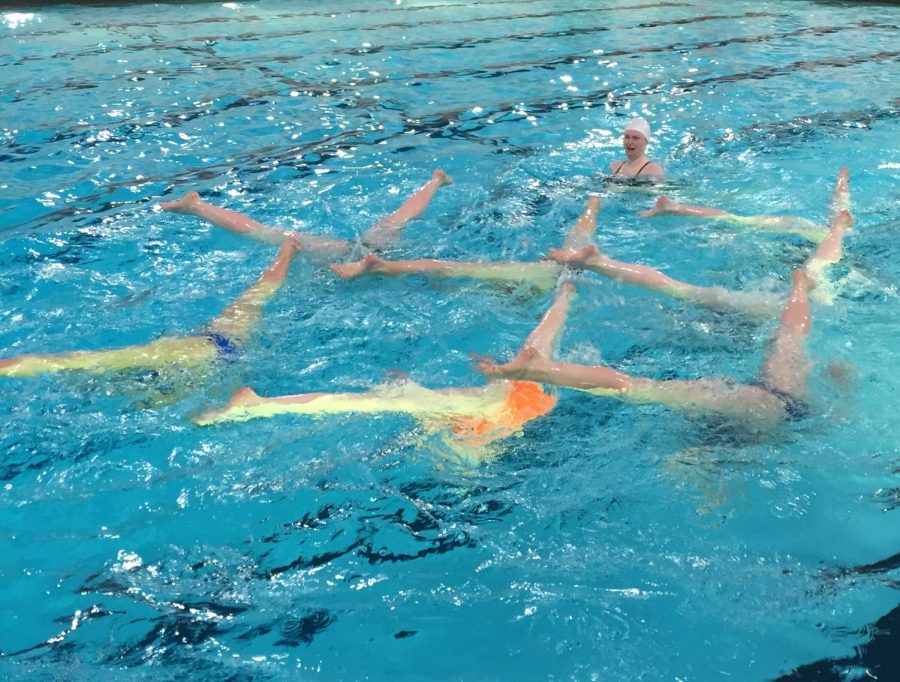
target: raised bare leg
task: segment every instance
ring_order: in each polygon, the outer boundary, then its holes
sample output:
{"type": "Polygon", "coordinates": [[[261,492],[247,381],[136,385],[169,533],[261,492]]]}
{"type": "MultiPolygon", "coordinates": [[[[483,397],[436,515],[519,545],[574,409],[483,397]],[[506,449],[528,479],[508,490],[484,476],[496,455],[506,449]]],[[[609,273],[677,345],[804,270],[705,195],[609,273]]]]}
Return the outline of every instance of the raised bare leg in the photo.
{"type": "Polygon", "coordinates": [[[247,235],[259,240],[280,245],[290,235],[290,231],[275,228],[262,224],[239,212],[219,207],[205,202],[196,191],[192,191],[177,200],[170,202],[160,202],[160,207],[166,211],[199,217],[208,221],[217,226],[239,234],[247,235]]]}
{"type": "Polygon", "coordinates": [[[332,271],[340,277],[349,279],[368,274],[388,276],[416,275],[437,278],[469,278],[490,281],[513,282],[529,282],[543,289],[552,289],[561,270],[558,264],[549,261],[502,263],[461,262],[430,259],[404,260],[385,260],[372,253],[358,261],[344,264],[334,264],[330,266],[332,271]]]}
{"type": "Polygon", "coordinates": [[[696,206],[683,204],[673,201],[664,195],[660,195],[657,199],[653,208],[645,211],[641,211],[636,214],[642,217],[649,218],[660,215],[675,215],[689,217],[711,218],[722,219],[736,218],[736,216],[721,209],[712,207],[696,206]]]}
{"type": "Polygon", "coordinates": [[[850,211],[849,174],[849,169],[845,166],[840,169],[831,199],[832,222],[841,211],[850,211]]]}
{"type": "Polygon", "coordinates": [[[547,310],[539,324],[532,331],[525,340],[523,347],[536,350],[540,355],[550,356],[566,322],[572,298],[575,294],[575,286],[570,282],[565,282],[560,287],[552,305],[547,310]]]}
{"type": "Polygon", "coordinates": [[[600,198],[596,196],[591,196],[587,201],[584,210],[576,223],[567,235],[563,243],[562,249],[568,251],[578,249],[590,244],[592,238],[596,231],[597,225],[597,214],[601,206],[600,198]]]}
{"type": "Polygon", "coordinates": [[[425,185],[406,200],[402,206],[379,221],[363,234],[362,239],[363,244],[375,248],[381,247],[390,241],[396,239],[404,225],[409,221],[417,217],[426,210],[438,189],[445,185],[452,184],[452,180],[442,169],[436,169],[431,178],[425,185]]]}
{"type": "Polygon", "coordinates": [[[668,277],[658,270],[642,265],[617,261],[603,254],[596,245],[592,244],[576,251],[565,251],[551,248],[549,252],[550,258],[559,263],[589,270],[624,283],[672,295],[679,291],[689,291],[693,286],[668,277]]]}
{"type": "Polygon", "coordinates": [[[811,319],[808,292],[811,280],[804,270],[796,270],[793,275],[793,287],[782,312],[780,327],[776,332],[763,367],[762,375],[765,386],[773,388],[782,393],[800,399],[806,394],[806,378],[808,367],[803,356],[805,341],[811,325],[811,319]]]}
{"type": "Polygon", "coordinates": [[[780,233],[793,233],[815,243],[821,242],[825,238],[826,231],[822,226],[803,218],[788,216],[741,216],[713,207],[688,205],[675,202],[665,196],[660,196],[653,208],[646,211],[637,212],[639,216],[649,218],[661,215],[672,215],[695,218],[705,218],[765,232],[780,233]]]}
{"type": "Polygon", "coordinates": [[[728,310],[768,315],[778,308],[773,299],[765,294],[748,292],[730,291],[720,287],[705,287],[693,285],[676,280],[653,268],[638,264],[617,261],[605,255],[594,244],[578,250],[567,252],[552,248],[549,253],[551,260],[574,267],[589,270],[623,283],[653,291],[679,300],[690,300],[716,310],[728,310]]]}
{"type": "Polygon", "coordinates": [[[279,245],[289,238],[294,238],[308,251],[313,254],[333,257],[349,251],[350,244],[343,240],[334,240],[305,233],[277,228],[262,224],[239,212],[219,207],[203,201],[198,192],[189,192],[180,199],[170,202],[160,202],[160,207],[166,211],[199,217],[234,233],[245,235],[263,242],[279,245]]]}
{"type": "Polygon", "coordinates": [[[236,343],[245,342],[260,315],[264,304],[282,285],[292,262],[297,253],[301,251],[302,247],[299,239],[292,235],[283,241],[282,245],[274,261],[252,286],[245,290],[208,325],[210,331],[236,343]]]}
{"type": "Polygon", "coordinates": [[[828,236],[819,245],[806,262],[805,269],[816,283],[823,277],[824,271],[828,266],[838,262],[842,256],[842,244],[845,231],[853,225],[853,216],[846,210],[841,210],[833,216],[828,236]]]}

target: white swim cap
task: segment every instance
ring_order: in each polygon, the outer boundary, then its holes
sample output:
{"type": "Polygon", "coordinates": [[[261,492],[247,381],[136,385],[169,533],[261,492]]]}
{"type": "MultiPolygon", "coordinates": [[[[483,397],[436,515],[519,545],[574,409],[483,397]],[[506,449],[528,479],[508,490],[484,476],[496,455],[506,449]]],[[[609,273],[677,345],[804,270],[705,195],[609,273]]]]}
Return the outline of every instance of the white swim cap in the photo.
{"type": "Polygon", "coordinates": [[[634,131],[639,133],[645,137],[649,141],[651,134],[650,127],[647,121],[641,117],[635,117],[629,122],[625,128],[625,132],[630,131],[634,131]]]}

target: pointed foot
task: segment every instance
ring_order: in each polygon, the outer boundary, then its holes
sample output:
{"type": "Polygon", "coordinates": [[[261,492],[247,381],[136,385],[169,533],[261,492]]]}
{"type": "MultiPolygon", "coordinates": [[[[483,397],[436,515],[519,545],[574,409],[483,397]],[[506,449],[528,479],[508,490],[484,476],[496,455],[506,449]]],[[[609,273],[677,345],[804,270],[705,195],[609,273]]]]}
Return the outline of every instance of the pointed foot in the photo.
{"type": "Polygon", "coordinates": [[[351,279],[372,271],[382,261],[376,254],[370,254],[358,261],[349,263],[333,264],[329,266],[334,274],[345,279],[351,279]]]}
{"type": "Polygon", "coordinates": [[[438,186],[449,185],[453,184],[453,180],[446,172],[441,169],[435,169],[432,176],[432,181],[437,183],[438,186]]]}
{"type": "Polygon", "coordinates": [[[672,211],[676,203],[672,201],[667,197],[662,194],[656,201],[653,207],[649,210],[637,212],[637,215],[641,217],[648,218],[658,215],[663,215],[672,211]]]}
{"type": "Polygon", "coordinates": [[[536,348],[531,346],[525,346],[520,351],[510,362],[503,364],[498,364],[490,358],[476,358],[478,369],[488,377],[502,379],[528,379],[530,373],[534,371],[548,359],[536,348]]]}
{"type": "Polygon", "coordinates": [[[549,250],[548,255],[551,260],[564,265],[569,265],[573,267],[584,267],[591,259],[599,257],[602,255],[598,247],[594,244],[590,244],[580,249],[570,251],[553,248],[549,250]]]}
{"type": "Polygon", "coordinates": [[[159,205],[163,210],[176,213],[187,214],[193,214],[197,207],[203,203],[199,194],[195,191],[191,191],[179,199],[169,202],[160,202],[159,205]]]}

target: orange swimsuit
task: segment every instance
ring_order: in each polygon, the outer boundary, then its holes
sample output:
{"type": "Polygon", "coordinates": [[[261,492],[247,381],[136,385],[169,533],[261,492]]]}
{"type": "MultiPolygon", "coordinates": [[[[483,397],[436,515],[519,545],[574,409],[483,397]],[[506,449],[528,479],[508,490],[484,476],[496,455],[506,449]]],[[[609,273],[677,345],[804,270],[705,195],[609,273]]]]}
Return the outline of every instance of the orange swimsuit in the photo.
{"type": "Polygon", "coordinates": [[[493,441],[519,432],[524,424],[531,420],[548,413],[553,409],[557,401],[555,397],[545,392],[540,384],[527,381],[509,381],[506,399],[493,418],[471,417],[463,417],[453,420],[452,433],[475,445],[485,445],[493,441]]]}

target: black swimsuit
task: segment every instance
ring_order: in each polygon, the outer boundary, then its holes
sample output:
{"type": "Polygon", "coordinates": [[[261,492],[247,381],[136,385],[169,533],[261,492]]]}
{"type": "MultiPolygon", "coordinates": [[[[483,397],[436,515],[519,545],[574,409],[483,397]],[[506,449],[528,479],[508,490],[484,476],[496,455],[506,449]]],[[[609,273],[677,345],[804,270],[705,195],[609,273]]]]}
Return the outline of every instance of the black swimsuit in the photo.
{"type": "MultiPolygon", "coordinates": [[[[636,177],[641,174],[645,167],[651,163],[651,161],[647,161],[638,171],[637,173],[633,174],[633,177],[636,177]]],[[[621,170],[621,168],[627,163],[623,161],[619,166],[614,173],[612,177],[616,177],[621,170]]]]}
{"type": "Polygon", "coordinates": [[[808,418],[810,415],[809,407],[805,401],[784,391],[770,385],[764,382],[759,382],[753,385],[755,385],[769,393],[776,398],[782,403],[785,413],[787,421],[799,421],[808,418]]]}

